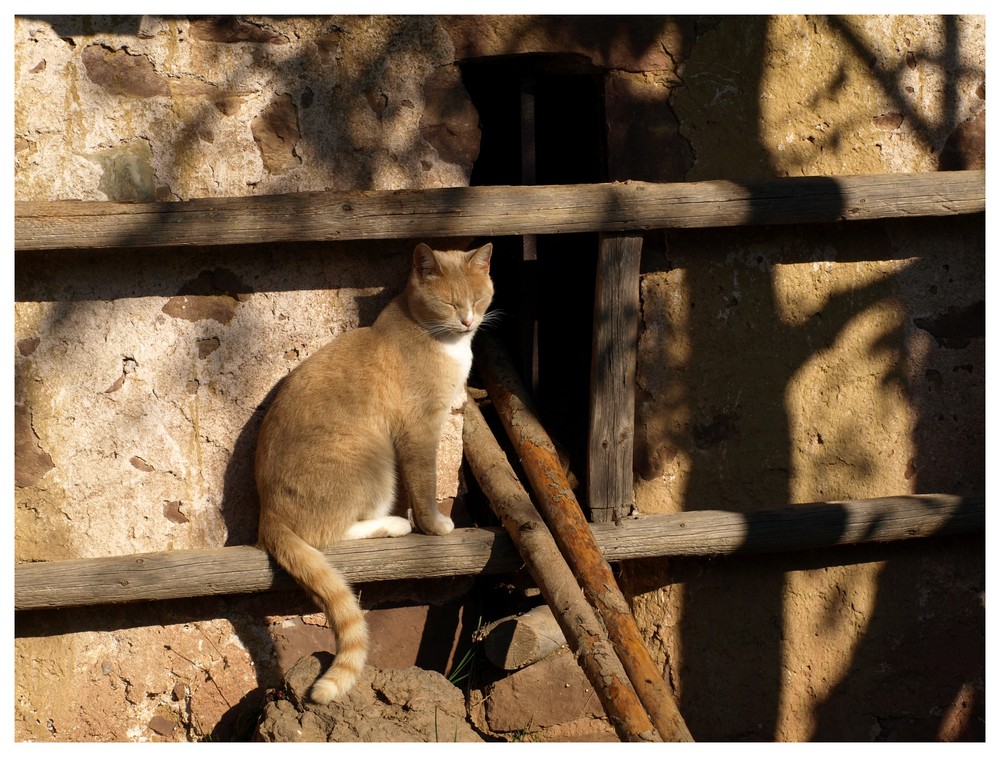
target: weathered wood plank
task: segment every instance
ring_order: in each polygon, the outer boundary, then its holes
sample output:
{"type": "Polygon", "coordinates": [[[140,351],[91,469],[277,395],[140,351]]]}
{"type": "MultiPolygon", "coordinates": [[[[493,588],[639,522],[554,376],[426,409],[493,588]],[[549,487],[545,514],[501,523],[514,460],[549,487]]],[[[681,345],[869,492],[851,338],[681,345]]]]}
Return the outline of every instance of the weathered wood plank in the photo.
{"type": "Polygon", "coordinates": [[[760,554],[799,551],[854,544],[886,542],[985,531],[985,497],[965,497],[943,494],[923,494],[869,499],[795,505],[745,514],[718,510],[699,510],[671,515],[643,516],[622,520],[618,528],[611,524],[593,524],[592,529],[606,559],[615,562],[648,556],[709,557],[743,554],[760,554]]]}
{"type": "Polygon", "coordinates": [[[639,330],[639,282],[642,235],[602,234],[597,267],[590,383],[590,423],[588,443],[587,498],[592,522],[616,521],[630,512],[634,502],[633,479],[633,460],[635,377],[639,330]]]}
{"type": "MultiPolygon", "coordinates": [[[[82,559],[53,562],[23,563],[15,566],[15,609],[31,609],[271,591],[294,588],[296,583],[263,552],[251,546],[230,547],[150,553],[128,556],[82,559]]],[[[459,529],[446,537],[414,534],[396,539],[348,541],[335,545],[325,553],[351,583],[510,572],[523,565],[508,537],[494,529],[459,529]]]]}
{"type": "Polygon", "coordinates": [[[15,250],[120,248],[404,238],[408,239],[586,232],[636,232],[649,229],[822,222],[909,216],[941,216],[985,211],[985,171],[923,173],[828,177],[792,177],[743,182],[717,181],[661,184],[634,181],[586,185],[463,187],[416,190],[311,192],[268,196],[193,199],[181,202],[129,203],[83,201],[15,201],[15,250]]]}
{"type": "Polygon", "coordinates": [[[554,616],[550,607],[542,604],[519,616],[513,616],[496,621],[483,630],[483,646],[487,658],[498,667],[505,670],[516,670],[538,661],[552,652],[567,645],[567,641],[554,616]]]}
{"type": "MultiPolygon", "coordinates": [[[[626,518],[619,523],[592,524],[592,529],[604,556],[611,562],[658,556],[714,557],[733,554],[778,552],[982,531],[985,527],[985,498],[935,494],[800,505],[748,514],[710,510],[626,518]]],[[[294,581],[273,566],[266,554],[250,546],[239,546],[48,562],[24,563],[15,566],[14,610],[25,610],[282,590],[295,587],[294,581]]],[[[491,529],[459,529],[444,538],[417,534],[399,538],[343,542],[325,552],[352,583],[511,572],[523,564],[507,534],[491,529]]]]}

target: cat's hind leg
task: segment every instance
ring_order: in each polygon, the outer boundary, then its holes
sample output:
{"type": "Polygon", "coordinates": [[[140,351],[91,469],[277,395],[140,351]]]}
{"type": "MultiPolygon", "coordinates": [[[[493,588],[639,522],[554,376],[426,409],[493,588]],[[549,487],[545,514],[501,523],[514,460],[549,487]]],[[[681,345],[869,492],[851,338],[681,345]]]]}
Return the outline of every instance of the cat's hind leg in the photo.
{"type": "Polygon", "coordinates": [[[401,536],[411,533],[412,529],[409,519],[398,516],[389,515],[370,519],[357,521],[347,528],[342,539],[349,540],[401,536]]]}
{"type": "MultiPolygon", "coordinates": [[[[451,518],[442,514],[438,508],[436,493],[436,470],[437,440],[441,433],[435,435],[414,433],[410,430],[404,429],[398,434],[396,441],[403,490],[412,509],[415,522],[423,533],[434,535],[445,535],[454,531],[454,524],[451,518]]],[[[440,428],[439,421],[435,428],[440,428]]]]}
{"type": "MultiPolygon", "coordinates": [[[[396,484],[395,469],[387,465],[371,465],[372,488],[358,494],[372,504],[360,512],[357,520],[347,527],[342,538],[348,540],[403,536],[412,532],[411,522],[406,518],[391,515],[396,499],[396,484]]],[[[380,457],[381,462],[393,459],[388,455],[380,457]]]]}

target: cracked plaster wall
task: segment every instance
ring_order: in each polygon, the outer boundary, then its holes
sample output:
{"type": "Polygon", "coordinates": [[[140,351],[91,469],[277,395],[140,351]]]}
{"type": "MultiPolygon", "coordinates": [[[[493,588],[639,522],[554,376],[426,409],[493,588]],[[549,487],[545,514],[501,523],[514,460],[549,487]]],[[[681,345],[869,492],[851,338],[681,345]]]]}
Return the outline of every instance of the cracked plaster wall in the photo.
{"type": "MultiPolygon", "coordinates": [[[[41,254],[18,258],[15,277],[15,558],[20,561],[69,559],[252,543],[257,527],[250,458],[263,402],[281,377],[338,333],[371,321],[405,280],[412,242],[397,243],[41,254]]],[[[174,200],[329,189],[379,189],[465,185],[478,150],[478,118],[460,82],[449,37],[432,18],[398,17],[196,19],[141,17],[23,17],[15,19],[15,192],[17,200],[174,200]]],[[[141,608],[109,609],[107,626],[81,611],[78,624],[42,613],[25,620],[15,646],[16,736],[28,740],[184,740],[210,734],[246,694],[276,675],[266,629],[286,621],[237,606],[229,620],[220,605],[197,601],[172,624],[141,608]]],[[[439,456],[439,496],[448,501],[458,493],[462,424],[455,414],[439,456]]]]}
{"type": "MultiPolygon", "coordinates": [[[[256,19],[20,18],[15,21],[15,191],[18,199],[179,199],[337,188],[465,185],[478,149],[477,121],[453,63],[470,56],[565,52],[604,79],[610,177],[655,180],[739,179],[756,176],[898,172],[981,166],[985,111],[985,23],[982,17],[785,17],[550,20],[528,17],[256,19]]],[[[638,378],[636,496],[644,513],[719,506],[740,510],[808,500],[932,491],[979,492],[983,477],[983,243],[981,218],[799,229],[672,233],[647,237],[642,280],[643,317],[638,378]]],[[[253,532],[246,466],[259,406],[276,380],[333,334],[372,319],[405,272],[405,249],[393,244],[211,251],[41,256],[18,263],[15,310],[16,558],[57,559],[242,542],[253,532]]],[[[981,559],[962,545],[856,551],[853,561],[819,554],[807,565],[778,559],[701,565],[629,564],[623,576],[640,622],[696,736],[711,739],[928,738],[975,734],[983,697],[981,559]]],[[[207,734],[238,712],[242,695],[278,675],[267,618],[277,614],[255,600],[115,614],[83,611],[79,625],[34,618],[16,643],[15,736],[35,740],[186,740],[207,734]]]]}

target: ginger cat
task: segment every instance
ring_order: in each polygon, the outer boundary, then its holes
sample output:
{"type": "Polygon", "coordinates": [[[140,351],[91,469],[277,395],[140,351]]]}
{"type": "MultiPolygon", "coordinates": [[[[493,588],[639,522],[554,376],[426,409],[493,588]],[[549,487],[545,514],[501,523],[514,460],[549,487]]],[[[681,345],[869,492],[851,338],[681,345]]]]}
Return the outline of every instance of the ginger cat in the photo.
{"type": "Polygon", "coordinates": [[[443,424],[453,405],[464,399],[464,387],[472,362],[471,341],[492,299],[493,288],[489,273],[492,244],[470,251],[436,251],[422,243],[415,248],[407,288],[386,306],[372,326],[345,333],[307,359],[283,381],[261,425],[256,449],[255,474],[260,503],[258,546],[268,551],[324,611],[338,643],[334,665],[311,687],[310,698],[319,703],[330,702],[350,689],[366,662],[368,647],[367,628],[359,605],[348,583],[319,550],[339,540],[407,535],[411,530],[409,519],[389,514],[396,500],[397,474],[418,526],[424,533],[442,535],[453,531],[453,521],[439,512],[436,497],[436,455],[443,424]]]}

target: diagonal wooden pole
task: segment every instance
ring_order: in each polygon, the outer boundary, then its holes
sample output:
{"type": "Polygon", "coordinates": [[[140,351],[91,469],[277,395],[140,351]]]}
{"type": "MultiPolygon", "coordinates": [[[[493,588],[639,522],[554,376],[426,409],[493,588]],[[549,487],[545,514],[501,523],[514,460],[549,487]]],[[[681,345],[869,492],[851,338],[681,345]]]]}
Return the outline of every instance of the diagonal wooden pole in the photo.
{"type": "Polygon", "coordinates": [[[489,428],[471,396],[465,406],[463,435],[465,455],[473,474],[516,546],[601,702],[621,741],[658,741],[657,734],[594,610],[590,605],[546,526],[489,428]]]}
{"type": "Polygon", "coordinates": [[[524,469],[539,506],[564,556],[576,575],[589,601],[595,606],[604,622],[615,650],[649,716],[664,741],[694,741],[660,672],[653,663],[626,601],[618,586],[608,562],[604,559],[561,466],[554,445],[530,407],[525,389],[501,345],[489,335],[481,335],[478,370],[524,469]]]}

